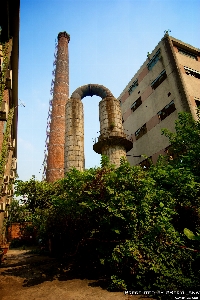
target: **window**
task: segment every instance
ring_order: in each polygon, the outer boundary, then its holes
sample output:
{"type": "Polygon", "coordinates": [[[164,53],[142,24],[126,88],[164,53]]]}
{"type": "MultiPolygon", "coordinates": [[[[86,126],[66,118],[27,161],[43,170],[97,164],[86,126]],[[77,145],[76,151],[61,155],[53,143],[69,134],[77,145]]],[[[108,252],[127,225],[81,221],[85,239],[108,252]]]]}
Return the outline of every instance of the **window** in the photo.
{"type": "Polygon", "coordinates": [[[173,99],[169,104],[165,106],[162,110],[157,113],[158,116],[161,121],[163,120],[172,113],[176,110],[175,105],[173,99]]]}
{"type": "Polygon", "coordinates": [[[142,127],[138,129],[135,133],[136,140],[137,140],[143,136],[145,134],[146,134],[147,131],[146,122],[142,127]]]}
{"type": "Polygon", "coordinates": [[[156,63],[157,63],[160,58],[160,49],[159,49],[149,62],[147,65],[148,70],[152,70],[152,69],[156,63]]]}
{"type": "Polygon", "coordinates": [[[197,56],[194,54],[190,52],[187,52],[186,50],[179,48],[178,47],[178,51],[179,53],[189,57],[193,59],[197,60],[197,56]]]}
{"type": "Polygon", "coordinates": [[[164,69],[155,80],[151,83],[151,87],[154,89],[156,89],[167,77],[166,71],[164,69]]]}
{"type": "Polygon", "coordinates": [[[128,93],[129,91],[129,96],[131,94],[138,85],[138,80],[137,78],[129,88],[128,93]]]}
{"type": "Polygon", "coordinates": [[[169,158],[169,160],[173,160],[180,156],[185,154],[186,152],[186,148],[184,149],[179,150],[181,151],[175,151],[171,145],[169,145],[169,146],[165,148],[165,151],[169,158]]]}
{"type": "Polygon", "coordinates": [[[195,98],[194,101],[195,99],[195,103],[198,109],[199,107],[200,109],[200,99],[195,98]]]}
{"type": "Polygon", "coordinates": [[[150,165],[151,167],[152,161],[152,157],[149,157],[138,164],[144,169],[149,169],[150,165]]]}
{"type": "Polygon", "coordinates": [[[131,109],[133,113],[142,103],[141,98],[141,97],[140,97],[131,105],[131,109]]]}
{"type": "Polygon", "coordinates": [[[200,72],[196,70],[189,68],[185,66],[184,65],[185,73],[188,75],[194,77],[198,79],[200,79],[200,72]]]}

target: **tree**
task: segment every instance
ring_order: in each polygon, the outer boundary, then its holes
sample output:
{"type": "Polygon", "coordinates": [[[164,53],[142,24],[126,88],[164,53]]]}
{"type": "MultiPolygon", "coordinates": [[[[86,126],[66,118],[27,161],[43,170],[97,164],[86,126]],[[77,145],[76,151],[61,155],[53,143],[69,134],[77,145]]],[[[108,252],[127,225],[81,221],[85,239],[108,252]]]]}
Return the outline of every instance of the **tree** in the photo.
{"type": "Polygon", "coordinates": [[[122,158],[120,167],[116,169],[109,163],[107,157],[102,157],[101,168],[92,168],[83,172],[73,169],[67,173],[66,177],[52,184],[37,181],[33,178],[28,182],[18,181],[16,188],[17,194],[26,196],[25,202],[33,213],[33,218],[40,234],[51,239],[65,255],[70,257],[75,256],[78,260],[86,265],[90,263],[99,267],[98,260],[104,268],[104,272],[112,277],[112,288],[162,290],[189,289],[200,288],[200,274],[196,266],[199,259],[199,247],[195,240],[188,240],[183,231],[185,227],[198,232],[200,219],[199,215],[200,207],[199,200],[200,186],[197,154],[200,148],[199,135],[199,121],[194,121],[187,113],[181,113],[176,124],[176,134],[163,129],[164,134],[170,138],[171,144],[171,152],[175,159],[170,161],[168,157],[160,157],[156,165],[151,165],[149,170],[144,170],[139,166],[131,166],[122,158]]]}

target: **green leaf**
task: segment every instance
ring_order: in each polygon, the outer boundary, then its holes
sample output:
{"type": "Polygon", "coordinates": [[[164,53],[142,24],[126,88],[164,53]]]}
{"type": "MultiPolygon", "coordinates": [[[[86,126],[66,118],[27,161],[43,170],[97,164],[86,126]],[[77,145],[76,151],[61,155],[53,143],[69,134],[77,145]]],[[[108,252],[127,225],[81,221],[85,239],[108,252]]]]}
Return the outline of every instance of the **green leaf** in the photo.
{"type": "Polygon", "coordinates": [[[186,228],[184,228],[184,233],[187,237],[188,239],[195,240],[196,238],[193,232],[186,228]]]}

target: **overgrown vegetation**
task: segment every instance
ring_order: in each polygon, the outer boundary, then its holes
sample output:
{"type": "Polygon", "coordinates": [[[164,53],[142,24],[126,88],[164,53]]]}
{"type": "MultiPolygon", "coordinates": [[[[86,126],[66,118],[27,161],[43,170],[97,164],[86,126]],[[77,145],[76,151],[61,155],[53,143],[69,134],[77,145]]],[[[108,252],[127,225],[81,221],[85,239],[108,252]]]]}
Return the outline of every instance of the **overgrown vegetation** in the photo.
{"type": "Polygon", "coordinates": [[[32,222],[37,229],[38,237],[47,242],[51,240],[53,250],[68,257],[76,257],[82,266],[100,269],[111,278],[110,289],[135,290],[198,290],[200,286],[200,272],[198,267],[200,260],[200,248],[198,239],[188,239],[184,232],[184,227],[195,233],[200,229],[200,175],[199,170],[200,136],[200,122],[193,120],[191,116],[185,113],[180,113],[176,126],[176,133],[170,133],[165,129],[162,133],[169,137],[171,144],[170,154],[175,156],[174,160],[170,160],[168,156],[159,158],[158,163],[145,170],[138,166],[131,167],[125,159],[121,159],[121,166],[116,169],[110,165],[107,157],[102,157],[101,168],[92,168],[83,172],[73,169],[67,174],[65,178],[52,184],[38,181],[33,178],[26,182],[16,181],[16,195],[23,196],[22,200],[32,213],[32,222]]]}

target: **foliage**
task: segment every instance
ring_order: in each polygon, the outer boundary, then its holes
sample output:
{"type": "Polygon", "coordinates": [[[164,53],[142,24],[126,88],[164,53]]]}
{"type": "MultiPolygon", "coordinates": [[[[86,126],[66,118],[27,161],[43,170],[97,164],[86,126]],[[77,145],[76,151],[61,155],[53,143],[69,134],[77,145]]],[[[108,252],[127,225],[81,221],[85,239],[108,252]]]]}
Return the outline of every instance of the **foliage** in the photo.
{"type": "Polygon", "coordinates": [[[6,73],[8,65],[9,60],[9,56],[11,43],[12,40],[11,40],[7,42],[2,44],[3,63],[3,67],[1,72],[0,83],[0,106],[1,108],[5,86],[6,73]]]}
{"type": "Polygon", "coordinates": [[[22,223],[31,221],[32,216],[31,215],[26,205],[22,205],[18,200],[13,199],[9,208],[9,216],[8,218],[7,225],[13,223],[22,223]]]}
{"type": "Polygon", "coordinates": [[[200,187],[198,171],[198,160],[191,149],[195,151],[200,147],[200,143],[197,138],[198,132],[190,136],[191,131],[198,127],[199,123],[193,120],[186,114],[179,114],[179,120],[176,124],[176,133],[171,134],[167,130],[162,131],[171,139],[172,148],[178,157],[172,161],[167,157],[160,157],[156,165],[151,165],[149,170],[144,170],[139,166],[131,167],[125,159],[121,159],[121,165],[116,169],[109,163],[108,158],[103,156],[101,162],[101,168],[92,168],[83,172],[73,169],[67,173],[66,177],[52,184],[38,181],[33,178],[27,182],[17,181],[16,188],[17,195],[23,195],[27,207],[31,209],[33,222],[38,229],[38,234],[45,240],[51,239],[53,246],[59,248],[59,253],[74,257],[83,264],[91,263],[92,266],[102,267],[105,273],[109,275],[112,281],[111,288],[125,289],[160,290],[194,289],[200,287],[200,274],[197,264],[200,259],[199,253],[200,248],[197,240],[188,240],[183,231],[187,227],[194,231],[198,231],[200,223],[200,203],[199,199],[200,187]],[[183,154],[178,151],[184,149],[183,154]],[[189,139],[186,144],[186,136],[189,139]],[[185,149],[180,145],[186,145],[185,149]]]}
{"type": "Polygon", "coordinates": [[[187,237],[188,238],[192,240],[196,240],[200,241],[200,232],[199,234],[198,232],[196,237],[193,232],[186,228],[184,228],[184,233],[187,237]]]}
{"type": "Polygon", "coordinates": [[[179,113],[178,119],[175,123],[175,134],[166,129],[162,129],[162,133],[169,138],[171,145],[171,150],[173,154],[176,158],[173,162],[176,166],[189,169],[193,174],[197,176],[198,182],[200,178],[200,155],[199,157],[200,149],[200,145],[199,141],[200,133],[200,110],[197,108],[197,120],[194,120],[191,114],[184,112],[179,113]]]}
{"type": "MultiPolygon", "coordinates": [[[[3,179],[6,161],[7,157],[8,147],[8,140],[10,135],[12,122],[14,114],[14,108],[12,108],[9,110],[8,117],[6,126],[6,130],[3,139],[2,147],[0,157],[0,181],[3,179]]],[[[3,44],[2,43],[3,63],[3,67],[1,72],[0,81],[0,108],[2,103],[4,94],[5,84],[6,74],[9,61],[9,57],[11,49],[10,50],[11,46],[12,40],[11,40],[7,42],[3,44]]],[[[1,190],[0,191],[0,196],[1,194],[1,190]]],[[[0,187],[1,188],[2,190],[2,187],[0,187]]]]}
{"type": "Polygon", "coordinates": [[[44,181],[42,182],[35,180],[35,176],[31,176],[33,177],[28,181],[24,182],[21,180],[15,180],[16,190],[15,195],[18,196],[23,196],[20,199],[21,202],[28,205],[29,210],[33,212],[38,208],[43,209],[50,207],[51,200],[51,196],[55,194],[56,194],[56,187],[57,183],[55,183],[55,185],[50,184],[44,181]]]}
{"type": "Polygon", "coordinates": [[[8,147],[9,137],[11,132],[11,128],[14,114],[14,108],[12,108],[9,110],[8,117],[6,126],[6,130],[5,133],[3,137],[3,141],[2,146],[0,157],[0,180],[3,179],[6,162],[8,149],[8,147]]]}

